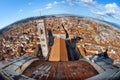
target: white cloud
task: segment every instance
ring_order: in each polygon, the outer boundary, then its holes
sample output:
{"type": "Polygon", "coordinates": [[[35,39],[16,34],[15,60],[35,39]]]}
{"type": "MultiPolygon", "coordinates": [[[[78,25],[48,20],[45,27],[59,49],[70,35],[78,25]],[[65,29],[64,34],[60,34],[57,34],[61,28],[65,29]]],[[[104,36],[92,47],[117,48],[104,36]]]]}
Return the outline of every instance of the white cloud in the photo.
{"type": "Polygon", "coordinates": [[[45,8],[46,9],[50,9],[50,8],[54,7],[54,6],[59,4],[59,2],[55,1],[52,3],[48,3],[45,8]]]}
{"type": "Polygon", "coordinates": [[[65,3],[65,1],[61,1],[61,3],[65,3]]]}
{"type": "Polygon", "coordinates": [[[57,5],[58,3],[59,2],[55,1],[54,0],[53,5],[57,5]]]}
{"type": "Polygon", "coordinates": [[[91,11],[92,13],[103,16],[106,15],[102,12],[97,12],[91,11]]]}
{"type": "Polygon", "coordinates": [[[48,9],[52,8],[52,6],[48,6],[44,9],[48,9]]]}
{"type": "Polygon", "coordinates": [[[32,2],[29,2],[28,5],[32,5],[32,2]]]}
{"type": "Polygon", "coordinates": [[[44,8],[39,8],[32,11],[35,12],[39,12],[43,10],[47,10],[53,7],[53,4],[52,3],[48,3],[44,8]]]}
{"type": "Polygon", "coordinates": [[[18,12],[18,13],[22,13],[23,11],[23,9],[19,9],[18,12]]]}
{"type": "Polygon", "coordinates": [[[68,4],[72,6],[73,5],[77,2],[76,1],[70,0],[65,0],[69,3],[68,4]]]}
{"type": "Polygon", "coordinates": [[[52,3],[50,3],[45,6],[51,7],[52,5],[52,3]]]}
{"type": "Polygon", "coordinates": [[[68,4],[74,6],[75,5],[82,6],[86,7],[89,11],[92,11],[90,12],[94,15],[96,15],[96,17],[101,18],[101,17],[104,18],[110,18],[119,19],[120,21],[120,6],[118,6],[115,2],[106,4],[101,4],[99,3],[95,0],[62,0],[64,1],[68,4]]]}
{"type": "Polygon", "coordinates": [[[91,0],[80,0],[82,3],[87,4],[95,4],[95,1],[91,0]]]}
{"type": "Polygon", "coordinates": [[[119,10],[119,8],[116,3],[111,3],[113,4],[106,4],[105,6],[106,14],[116,14],[119,10]]]}
{"type": "Polygon", "coordinates": [[[39,8],[32,11],[35,12],[40,12],[41,11],[50,9],[56,5],[57,5],[61,2],[53,1],[55,2],[46,4],[44,8],[40,8],[39,10],[39,8]]]}
{"type": "Polygon", "coordinates": [[[78,6],[78,4],[81,5],[81,3],[85,5],[97,4],[96,3],[94,0],[67,0],[63,1],[64,3],[65,1],[70,5],[72,5],[72,6],[77,4],[78,6]]]}
{"type": "Polygon", "coordinates": [[[101,10],[95,11],[93,11],[93,13],[100,16],[109,17],[113,18],[120,19],[120,7],[115,3],[108,3],[110,4],[106,4],[101,7],[101,10]]]}
{"type": "Polygon", "coordinates": [[[51,3],[50,3],[46,5],[45,9],[49,9],[52,8],[53,4],[51,3]]]}

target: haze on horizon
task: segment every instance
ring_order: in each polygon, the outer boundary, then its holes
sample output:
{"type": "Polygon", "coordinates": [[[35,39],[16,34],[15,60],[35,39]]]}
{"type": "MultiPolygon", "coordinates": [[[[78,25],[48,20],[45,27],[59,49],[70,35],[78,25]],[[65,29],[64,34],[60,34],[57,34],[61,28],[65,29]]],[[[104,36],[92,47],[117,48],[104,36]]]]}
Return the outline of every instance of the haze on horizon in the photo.
{"type": "Polygon", "coordinates": [[[0,17],[0,29],[1,29],[6,26],[12,23],[25,18],[35,16],[43,15],[60,14],[69,14],[85,16],[91,17],[107,21],[115,23],[120,25],[120,1],[118,0],[33,0],[11,0],[13,1],[7,0],[3,0],[1,1],[0,2],[0,12],[1,10],[0,17]]]}

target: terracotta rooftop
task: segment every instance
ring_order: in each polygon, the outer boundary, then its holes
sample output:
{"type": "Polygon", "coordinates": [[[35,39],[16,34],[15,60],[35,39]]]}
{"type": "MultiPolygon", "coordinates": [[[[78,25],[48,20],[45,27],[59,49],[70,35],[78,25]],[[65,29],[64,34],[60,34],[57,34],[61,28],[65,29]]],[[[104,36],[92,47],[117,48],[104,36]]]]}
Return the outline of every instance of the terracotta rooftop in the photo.
{"type": "Polygon", "coordinates": [[[65,32],[63,31],[52,31],[52,34],[65,34],[65,32]]]}
{"type": "Polygon", "coordinates": [[[22,73],[25,75],[38,80],[84,80],[90,77],[97,75],[98,73],[89,63],[83,60],[76,61],[72,62],[74,61],[60,62],[56,62],[40,61],[41,60],[34,62],[22,73]]]}
{"type": "Polygon", "coordinates": [[[68,57],[67,52],[65,40],[61,38],[56,38],[54,41],[54,45],[53,45],[49,55],[51,55],[49,57],[49,61],[68,61],[68,57]]]}

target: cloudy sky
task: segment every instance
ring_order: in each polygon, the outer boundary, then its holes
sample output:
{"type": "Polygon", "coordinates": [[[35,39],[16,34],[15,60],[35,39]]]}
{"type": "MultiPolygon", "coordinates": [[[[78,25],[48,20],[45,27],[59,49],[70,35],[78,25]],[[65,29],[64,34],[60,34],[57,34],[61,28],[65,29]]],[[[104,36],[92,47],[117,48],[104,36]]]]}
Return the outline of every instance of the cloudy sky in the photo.
{"type": "Polygon", "coordinates": [[[120,0],[0,0],[0,29],[1,29],[6,26],[16,21],[29,17],[42,15],[57,14],[71,14],[85,16],[96,18],[119,24],[120,24],[120,0]]]}

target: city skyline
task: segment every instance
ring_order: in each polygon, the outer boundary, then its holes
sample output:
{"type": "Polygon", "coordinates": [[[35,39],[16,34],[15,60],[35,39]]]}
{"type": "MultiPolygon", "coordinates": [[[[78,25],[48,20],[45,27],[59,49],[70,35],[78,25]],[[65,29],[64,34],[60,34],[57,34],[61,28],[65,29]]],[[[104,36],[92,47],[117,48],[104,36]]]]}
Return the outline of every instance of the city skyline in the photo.
{"type": "Polygon", "coordinates": [[[10,24],[25,18],[36,16],[44,15],[59,14],[70,14],[84,16],[91,17],[107,21],[115,23],[120,25],[120,4],[119,6],[120,2],[119,0],[105,0],[107,1],[99,0],[33,0],[11,0],[13,1],[7,0],[3,0],[5,1],[0,1],[0,8],[1,12],[0,17],[1,17],[0,22],[0,29],[1,29],[6,26],[10,24]]]}

